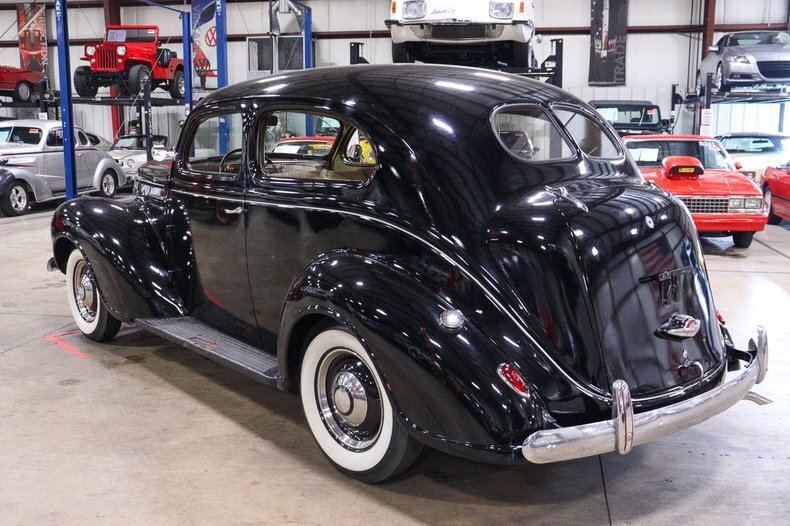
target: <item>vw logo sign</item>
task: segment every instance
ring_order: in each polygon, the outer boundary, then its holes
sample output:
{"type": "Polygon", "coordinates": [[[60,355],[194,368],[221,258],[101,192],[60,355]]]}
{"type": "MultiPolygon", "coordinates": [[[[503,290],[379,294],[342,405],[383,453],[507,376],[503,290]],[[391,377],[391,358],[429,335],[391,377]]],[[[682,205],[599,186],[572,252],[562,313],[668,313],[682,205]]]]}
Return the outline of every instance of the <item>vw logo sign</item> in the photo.
{"type": "Polygon", "coordinates": [[[646,225],[651,229],[652,229],[656,226],[655,225],[654,221],[651,216],[646,216],[645,219],[646,225]]]}

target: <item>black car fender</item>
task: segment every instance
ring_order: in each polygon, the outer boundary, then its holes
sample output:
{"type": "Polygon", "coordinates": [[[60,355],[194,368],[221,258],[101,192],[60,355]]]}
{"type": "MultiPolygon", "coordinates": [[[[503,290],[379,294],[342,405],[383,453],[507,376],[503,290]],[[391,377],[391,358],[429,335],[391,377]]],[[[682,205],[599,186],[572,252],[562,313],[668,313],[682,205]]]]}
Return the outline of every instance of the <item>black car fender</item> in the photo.
{"type": "Polygon", "coordinates": [[[160,238],[144,212],[134,202],[126,204],[99,198],[81,198],[66,202],[57,209],[52,221],[53,246],[57,267],[65,273],[69,253],[75,248],[81,251],[95,275],[97,284],[106,304],[115,317],[122,321],[131,321],[139,317],[183,315],[186,311],[168,270],[167,259],[160,238]]]}
{"type": "Polygon", "coordinates": [[[320,320],[333,320],[354,334],[368,351],[388,389],[396,413],[404,425],[416,438],[428,442],[434,447],[472,458],[492,460],[491,453],[501,462],[520,461],[515,449],[532,431],[553,425],[553,420],[539,396],[524,397],[511,390],[497,374],[498,365],[508,360],[507,355],[469,320],[459,331],[448,332],[439,325],[439,316],[443,310],[453,308],[449,292],[433,290],[413,274],[396,270],[395,266],[364,254],[345,251],[320,257],[296,277],[284,306],[278,344],[281,375],[280,388],[287,389],[297,379],[301,354],[312,328],[320,320]]]}

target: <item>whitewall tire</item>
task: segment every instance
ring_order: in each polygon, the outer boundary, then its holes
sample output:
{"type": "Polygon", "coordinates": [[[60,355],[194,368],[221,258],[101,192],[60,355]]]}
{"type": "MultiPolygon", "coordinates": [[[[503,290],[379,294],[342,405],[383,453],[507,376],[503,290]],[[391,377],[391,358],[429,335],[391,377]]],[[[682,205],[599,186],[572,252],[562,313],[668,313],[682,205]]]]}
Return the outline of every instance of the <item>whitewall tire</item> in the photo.
{"type": "Polygon", "coordinates": [[[121,323],[110,314],[100,294],[92,271],[80,251],[76,249],[70,253],[67,264],[66,275],[67,283],[66,290],[69,307],[76,325],[83,334],[90,339],[97,341],[104,341],[112,339],[119,331],[121,323]]]}
{"type": "Polygon", "coordinates": [[[370,357],[357,338],[339,327],[330,327],[319,332],[309,341],[302,360],[300,375],[300,391],[304,412],[313,435],[322,451],[338,469],[363,482],[372,483],[380,482],[401,473],[415,461],[421,450],[421,444],[415,440],[396,422],[391,402],[381,379],[370,357]]]}

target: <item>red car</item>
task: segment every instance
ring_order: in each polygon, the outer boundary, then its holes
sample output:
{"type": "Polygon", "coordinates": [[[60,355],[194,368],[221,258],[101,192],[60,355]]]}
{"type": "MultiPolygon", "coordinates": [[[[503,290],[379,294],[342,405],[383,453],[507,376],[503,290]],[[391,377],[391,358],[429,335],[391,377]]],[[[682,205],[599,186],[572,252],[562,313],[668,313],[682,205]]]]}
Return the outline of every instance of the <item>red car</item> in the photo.
{"type": "Polygon", "coordinates": [[[783,219],[790,220],[790,163],[777,167],[770,167],[766,169],[763,182],[763,190],[766,207],[769,211],[768,220],[768,224],[779,224],[783,219]]]}
{"type": "Polygon", "coordinates": [[[687,135],[646,135],[625,137],[624,142],[645,178],[681,199],[686,205],[691,213],[698,231],[702,236],[723,236],[732,235],[735,246],[739,248],[749,247],[756,232],[764,230],[768,211],[763,202],[763,195],[758,186],[738,171],[719,141],[709,137],[687,135]]]}
{"type": "Polygon", "coordinates": [[[37,71],[21,69],[16,67],[8,66],[0,66],[0,95],[11,96],[15,102],[29,102],[38,88],[38,84],[43,79],[43,74],[37,71]]]}

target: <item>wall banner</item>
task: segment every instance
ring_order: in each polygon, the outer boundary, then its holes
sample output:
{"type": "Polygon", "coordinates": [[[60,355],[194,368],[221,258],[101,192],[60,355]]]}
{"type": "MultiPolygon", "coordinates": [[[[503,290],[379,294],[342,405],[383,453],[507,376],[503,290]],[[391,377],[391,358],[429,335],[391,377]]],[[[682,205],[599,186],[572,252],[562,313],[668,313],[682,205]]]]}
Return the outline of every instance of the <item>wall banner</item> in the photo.
{"type": "Polygon", "coordinates": [[[192,31],[193,87],[217,89],[217,40],[216,17],[216,0],[192,0],[191,4],[192,10],[192,31]]]}
{"type": "Polygon", "coordinates": [[[625,68],[628,0],[591,0],[591,33],[589,77],[588,82],[590,86],[621,86],[626,84],[626,72],[625,68]]]}
{"type": "Polygon", "coordinates": [[[46,75],[48,59],[45,6],[41,4],[20,3],[16,5],[20,60],[21,68],[41,72],[46,75]]]}

